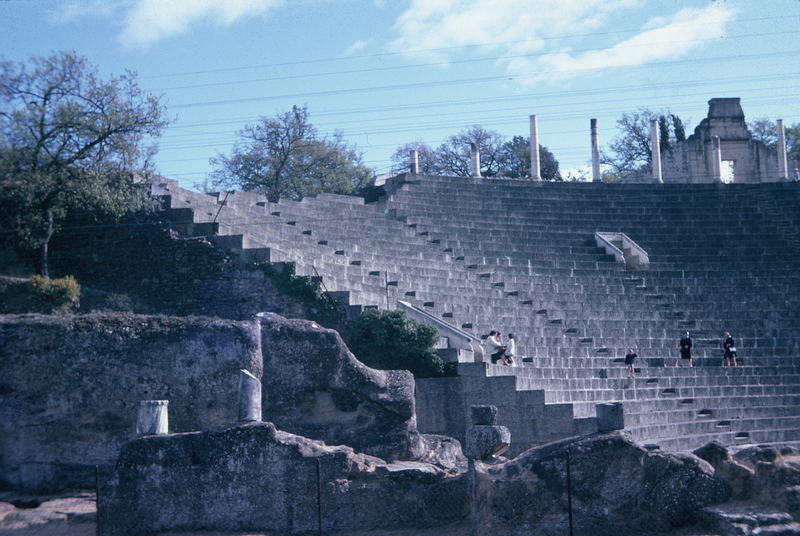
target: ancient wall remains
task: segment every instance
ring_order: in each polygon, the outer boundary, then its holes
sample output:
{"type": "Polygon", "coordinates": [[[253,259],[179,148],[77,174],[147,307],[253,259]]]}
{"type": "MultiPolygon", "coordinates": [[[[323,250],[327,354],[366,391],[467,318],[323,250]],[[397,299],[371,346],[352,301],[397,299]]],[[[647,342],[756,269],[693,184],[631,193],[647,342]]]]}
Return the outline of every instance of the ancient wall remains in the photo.
{"type": "Polygon", "coordinates": [[[733,172],[733,182],[748,183],[775,182],[779,180],[777,152],[753,138],[747,127],[739,98],[715,98],[710,100],[708,114],[695,129],[691,136],[662,153],[662,174],[664,183],[702,183],[719,182],[719,172],[715,169],[713,143],[715,136],[720,139],[722,160],[733,172]]]}
{"type": "Polygon", "coordinates": [[[256,322],[238,322],[205,318],[175,318],[104,314],[72,317],[59,317],[36,315],[0,315],[0,482],[7,486],[26,488],[92,487],[94,483],[94,464],[112,464],[122,443],[133,438],[139,400],[169,399],[170,431],[182,432],[228,426],[237,421],[238,370],[244,368],[261,376],[260,336],[256,322]]]}

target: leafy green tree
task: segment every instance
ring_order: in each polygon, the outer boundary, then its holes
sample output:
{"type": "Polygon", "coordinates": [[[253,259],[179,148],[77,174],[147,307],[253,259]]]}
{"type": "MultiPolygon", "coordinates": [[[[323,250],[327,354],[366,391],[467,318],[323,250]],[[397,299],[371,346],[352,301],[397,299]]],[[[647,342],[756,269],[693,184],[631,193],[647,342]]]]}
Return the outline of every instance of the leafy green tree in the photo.
{"type": "Polygon", "coordinates": [[[671,145],[669,125],[666,116],[662,115],[658,119],[659,137],[659,146],[660,152],[664,152],[670,149],[671,145]]]}
{"type": "Polygon", "coordinates": [[[0,61],[0,225],[15,234],[19,248],[29,253],[39,252],[39,273],[48,276],[48,249],[51,238],[69,218],[81,213],[96,219],[112,220],[152,204],[148,193],[148,179],[152,171],[151,159],[156,149],[150,140],[159,136],[166,123],[163,106],[158,98],[147,94],[137,86],[135,73],[129,71],[105,81],[99,78],[96,68],[74,53],[61,52],[48,57],[33,57],[26,63],[0,61]]]}
{"type": "Polygon", "coordinates": [[[309,114],[306,107],[293,106],[292,110],[271,118],[263,117],[256,124],[247,125],[238,133],[239,137],[229,156],[219,155],[209,160],[215,168],[210,181],[216,187],[237,187],[243,190],[265,194],[272,199],[283,197],[297,199],[323,192],[343,194],[348,194],[365,185],[375,173],[363,164],[361,155],[344,141],[339,131],[329,138],[321,138],[316,129],[309,121],[309,114]]]}
{"type": "MultiPolygon", "coordinates": [[[[758,118],[747,124],[754,139],[763,143],[773,150],[777,149],[777,123],[767,118],[758,118]]],[[[790,163],[794,162],[796,166],[800,159],[800,123],[795,123],[789,126],[784,125],[784,130],[787,148],[787,157],[790,163]]]]}
{"type": "Polygon", "coordinates": [[[351,325],[346,336],[348,347],[359,360],[370,367],[386,370],[402,369],[409,370],[416,377],[442,376],[445,365],[433,349],[439,338],[439,332],[433,327],[419,322],[406,316],[403,311],[381,311],[370,309],[364,311],[351,325]]]}
{"type": "Polygon", "coordinates": [[[617,123],[620,134],[609,143],[610,154],[604,151],[601,154],[601,162],[609,167],[611,172],[621,179],[630,176],[637,176],[648,175],[651,171],[650,126],[651,119],[659,121],[660,144],[662,152],[670,147],[675,141],[685,140],[685,133],[683,123],[677,115],[667,113],[660,113],[643,108],[635,112],[624,113],[617,123]],[[671,133],[666,117],[671,117],[673,129],[671,133]]]}
{"type": "MultiPolygon", "coordinates": [[[[530,152],[530,145],[529,138],[521,136],[515,136],[500,147],[498,159],[500,163],[499,176],[514,178],[527,178],[531,177],[530,152]]],[[[553,154],[547,147],[539,145],[540,173],[543,180],[562,180],[558,163],[553,154]]]]}
{"type": "Polygon", "coordinates": [[[681,142],[686,140],[685,128],[681,118],[674,114],[670,114],[670,116],[673,126],[674,137],[676,142],[681,142]]]}

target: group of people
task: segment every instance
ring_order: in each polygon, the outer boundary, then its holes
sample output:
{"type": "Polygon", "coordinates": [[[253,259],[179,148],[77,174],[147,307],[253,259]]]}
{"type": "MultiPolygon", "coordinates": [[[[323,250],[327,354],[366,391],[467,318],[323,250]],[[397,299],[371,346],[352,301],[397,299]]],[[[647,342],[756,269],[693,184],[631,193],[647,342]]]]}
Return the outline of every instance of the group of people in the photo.
{"type": "Polygon", "coordinates": [[[491,330],[488,335],[486,342],[489,348],[489,352],[492,364],[498,364],[498,362],[505,366],[518,366],[516,351],[516,345],[513,333],[508,333],[506,341],[502,340],[500,331],[491,330]]]}
{"type": "MultiPolygon", "coordinates": [[[[736,367],[737,363],[736,359],[737,353],[735,342],[729,331],[724,331],[722,345],[724,352],[724,357],[723,366],[731,366],[736,367]]],[[[680,340],[679,345],[681,362],[690,367],[693,366],[691,349],[693,343],[689,332],[687,330],[680,340]]]]}
{"type": "MultiPolygon", "coordinates": [[[[737,363],[736,359],[737,355],[737,351],[735,341],[729,332],[725,331],[723,335],[722,345],[724,352],[723,366],[729,366],[736,367],[737,363]]],[[[679,363],[689,367],[693,367],[692,354],[691,352],[693,344],[690,334],[687,330],[682,336],[679,342],[680,356],[679,363]]],[[[633,376],[635,373],[634,363],[638,356],[631,347],[625,357],[625,363],[629,376],[633,376]]]]}

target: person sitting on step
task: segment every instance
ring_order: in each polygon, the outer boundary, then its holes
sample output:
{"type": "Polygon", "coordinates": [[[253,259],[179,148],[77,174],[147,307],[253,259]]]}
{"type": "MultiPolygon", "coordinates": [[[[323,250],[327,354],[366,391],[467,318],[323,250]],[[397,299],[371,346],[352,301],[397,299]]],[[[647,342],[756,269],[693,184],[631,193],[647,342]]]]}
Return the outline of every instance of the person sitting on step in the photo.
{"type": "Polygon", "coordinates": [[[629,348],[628,352],[625,356],[624,361],[627,368],[628,376],[635,376],[635,369],[634,367],[635,361],[638,356],[635,352],[633,348],[629,348]]]}
{"type": "Polygon", "coordinates": [[[692,367],[692,356],[691,352],[692,344],[692,340],[688,331],[686,331],[684,335],[681,337],[679,345],[680,349],[680,361],[683,365],[684,362],[688,367],[692,367]]]}
{"type": "Polygon", "coordinates": [[[497,364],[498,360],[502,360],[504,366],[508,364],[505,358],[506,346],[503,345],[500,339],[500,332],[495,330],[491,330],[486,340],[489,350],[490,358],[492,364],[497,364]]]}
{"type": "Polygon", "coordinates": [[[736,349],[734,340],[728,331],[724,331],[723,339],[724,357],[723,366],[730,366],[737,367],[736,356],[736,349]]]}
{"type": "Polygon", "coordinates": [[[514,335],[513,333],[508,333],[507,337],[505,354],[504,355],[507,364],[515,367],[519,365],[516,355],[516,347],[514,335]]]}

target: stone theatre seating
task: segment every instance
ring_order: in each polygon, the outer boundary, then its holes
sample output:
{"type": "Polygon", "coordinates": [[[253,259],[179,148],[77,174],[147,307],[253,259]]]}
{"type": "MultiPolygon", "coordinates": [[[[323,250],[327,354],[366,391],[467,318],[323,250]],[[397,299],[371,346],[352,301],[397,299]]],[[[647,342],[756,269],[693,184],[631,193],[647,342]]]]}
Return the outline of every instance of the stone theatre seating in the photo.
{"type": "MultiPolygon", "coordinates": [[[[516,369],[473,362],[459,364],[461,402],[495,404],[511,430],[517,449],[592,429],[596,402],[623,402],[626,427],[637,440],[669,449],[690,449],[716,438],[726,444],[800,440],[800,276],[796,267],[800,256],[800,186],[791,184],[731,185],[660,185],[557,183],[412,175],[401,175],[387,182],[383,198],[368,204],[361,198],[325,194],[303,200],[272,202],[252,193],[196,194],[167,181],[153,192],[166,197],[175,228],[188,235],[207,235],[220,246],[240,253],[243,259],[294,263],[298,274],[320,276],[325,288],[358,307],[394,308],[401,299],[479,336],[493,329],[515,333],[519,351],[530,359],[516,369]],[[648,252],[650,264],[647,270],[630,270],[595,245],[594,232],[623,232],[648,252]],[[678,338],[687,329],[694,339],[695,368],[676,368],[678,338]],[[740,359],[737,369],[721,368],[721,338],[724,329],[736,338],[740,359]],[[636,378],[627,378],[621,359],[631,346],[640,356],[636,378]]],[[[425,381],[418,382],[418,412],[422,431],[450,433],[463,440],[458,415],[448,424],[434,415],[433,399],[425,400],[425,381]]]]}

